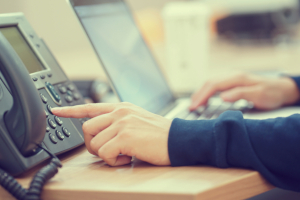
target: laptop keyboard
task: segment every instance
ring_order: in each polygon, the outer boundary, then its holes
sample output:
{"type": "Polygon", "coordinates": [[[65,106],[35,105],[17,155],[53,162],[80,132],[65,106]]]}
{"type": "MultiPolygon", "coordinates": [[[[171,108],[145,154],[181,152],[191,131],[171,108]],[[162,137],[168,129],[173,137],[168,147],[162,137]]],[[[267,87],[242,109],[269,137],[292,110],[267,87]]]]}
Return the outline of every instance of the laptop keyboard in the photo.
{"type": "Polygon", "coordinates": [[[207,106],[202,106],[200,107],[196,110],[191,112],[188,110],[184,110],[176,115],[175,118],[179,118],[189,120],[212,119],[216,119],[219,115],[228,110],[231,110],[244,112],[253,108],[253,104],[245,100],[240,100],[232,103],[223,101],[219,98],[211,98],[209,101],[207,106]]]}

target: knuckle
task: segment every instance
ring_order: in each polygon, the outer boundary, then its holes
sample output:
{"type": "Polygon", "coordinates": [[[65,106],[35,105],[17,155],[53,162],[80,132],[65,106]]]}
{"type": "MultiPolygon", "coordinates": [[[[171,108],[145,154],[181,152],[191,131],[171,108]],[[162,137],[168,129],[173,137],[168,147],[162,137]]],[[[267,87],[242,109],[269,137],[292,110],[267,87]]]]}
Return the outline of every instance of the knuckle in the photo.
{"type": "MultiPolygon", "coordinates": [[[[93,139],[90,141],[90,145],[91,149],[95,151],[96,150],[97,150],[97,143],[95,139],[93,139]]],[[[96,151],[96,152],[97,152],[98,151],[96,151]]]]}
{"type": "Polygon", "coordinates": [[[99,149],[98,152],[98,156],[104,160],[108,159],[107,158],[107,155],[104,147],[103,147],[99,149]]]}
{"type": "Polygon", "coordinates": [[[118,135],[118,139],[123,140],[121,141],[128,140],[131,136],[131,135],[130,131],[127,130],[129,129],[125,129],[121,131],[120,131],[118,135]]]}
{"type": "Polygon", "coordinates": [[[211,80],[207,82],[205,86],[206,87],[210,90],[214,90],[217,89],[218,83],[217,81],[211,80]]]}
{"type": "Polygon", "coordinates": [[[121,152],[123,155],[132,156],[136,156],[136,153],[133,148],[130,147],[128,148],[129,147],[122,149],[121,152]]]}
{"type": "Polygon", "coordinates": [[[119,127],[123,127],[123,128],[127,126],[131,123],[132,123],[133,119],[133,116],[131,115],[126,115],[128,116],[124,117],[117,122],[117,124],[119,127]]]}
{"type": "Polygon", "coordinates": [[[118,108],[114,110],[114,114],[124,116],[124,115],[128,115],[130,113],[130,109],[126,107],[120,107],[122,108],[118,108]]]}
{"type": "Polygon", "coordinates": [[[243,72],[241,72],[239,73],[234,77],[241,81],[244,81],[248,79],[249,77],[249,75],[243,72]]]}
{"type": "Polygon", "coordinates": [[[87,121],[83,123],[85,124],[82,125],[82,129],[84,133],[87,133],[88,131],[89,124],[88,126],[89,122],[87,121]]]}
{"type": "Polygon", "coordinates": [[[257,95],[260,99],[261,98],[265,95],[265,86],[264,85],[260,85],[257,90],[257,95]]]}
{"type": "Polygon", "coordinates": [[[91,103],[87,103],[89,104],[85,104],[84,107],[85,107],[85,111],[90,118],[89,114],[91,110],[92,112],[93,108],[93,104],[91,103]]]}

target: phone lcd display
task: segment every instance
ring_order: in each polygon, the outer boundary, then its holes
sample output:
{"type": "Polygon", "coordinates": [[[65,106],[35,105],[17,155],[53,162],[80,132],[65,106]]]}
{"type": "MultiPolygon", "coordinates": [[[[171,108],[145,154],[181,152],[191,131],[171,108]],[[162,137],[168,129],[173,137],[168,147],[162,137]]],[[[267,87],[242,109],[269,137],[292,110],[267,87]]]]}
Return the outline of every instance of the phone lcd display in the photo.
{"type": "Polygon", "coordinates": [[[16,26],[12,26],[8,27],[4,27],[0,28],[0,31],[12,46],[21,59],[30,74],[33,73],[44,70],[45,68],[25,39],[22,35],[19,30],[16,26]]]}

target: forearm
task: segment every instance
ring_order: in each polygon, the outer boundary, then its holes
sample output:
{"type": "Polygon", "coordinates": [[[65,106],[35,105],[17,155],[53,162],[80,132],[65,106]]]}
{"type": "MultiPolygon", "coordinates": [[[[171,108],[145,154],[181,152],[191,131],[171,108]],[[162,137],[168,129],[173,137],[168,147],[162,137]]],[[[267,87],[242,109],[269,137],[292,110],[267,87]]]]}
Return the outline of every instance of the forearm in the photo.
{"type": "Polygon", "coordinates": [[[300,191],[300,185],[295,183],[300,181],[300,133],[296,130],[300,130],[300,115],[294,115],[290,117],[265,120],[245,120],[240,112],[229,111],[222,114],[219,118],[214,120],[188,121],[177,119],[173,121],[170,131],[169,140],[169,154],[172,166],[205,164],[223,168],[230,167],[238,167],[254,169],[258,171],[275,186],[296,191],[300,191]]]}

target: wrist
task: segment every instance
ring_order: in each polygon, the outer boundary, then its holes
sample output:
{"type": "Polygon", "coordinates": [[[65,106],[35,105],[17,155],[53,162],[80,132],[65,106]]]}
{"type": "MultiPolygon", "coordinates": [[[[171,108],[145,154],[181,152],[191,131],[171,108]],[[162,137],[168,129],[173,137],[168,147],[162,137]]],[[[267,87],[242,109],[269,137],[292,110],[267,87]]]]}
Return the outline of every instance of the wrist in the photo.
{"type": "Polygon", "coordinates": [[[290,105],[294,104],[300,100],[300,94],[298,86],[295,81],[291,78],[287,77],[282,77],[284,78],[281,78],[282,83],[281,83],[283,87],[282,89],[283,93],[283,105],[290,105]]]}

